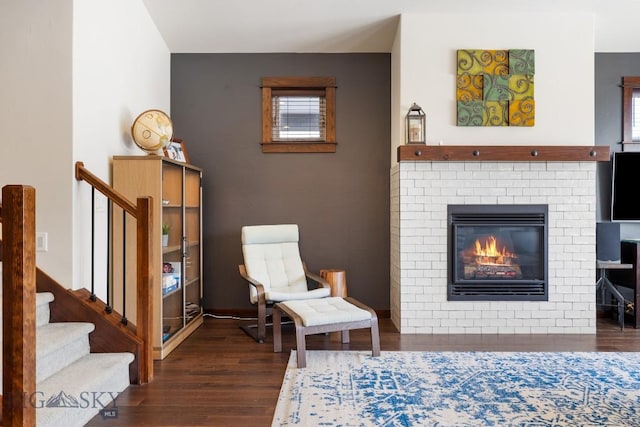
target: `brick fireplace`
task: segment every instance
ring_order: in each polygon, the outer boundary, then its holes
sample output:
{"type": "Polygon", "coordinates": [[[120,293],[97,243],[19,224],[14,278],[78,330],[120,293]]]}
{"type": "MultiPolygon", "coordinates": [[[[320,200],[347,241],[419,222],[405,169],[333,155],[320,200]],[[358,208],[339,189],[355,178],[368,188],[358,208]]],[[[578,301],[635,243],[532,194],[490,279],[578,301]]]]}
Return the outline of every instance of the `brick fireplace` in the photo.
{"type": "Polygon", "coordinates": [[[587,147],[572,147],[569,154],[561,148],[547,153],[545,148],[523,151],[504,158],[506,149],[482,156],[491,149],[474,149],[467,152],[462,147],[451,152],[443,152],[443,147],[419,147],[401,146],[399,150],[399,162],[391,168],[391,318],[401,333],[472,334],[595,333],[595,249],[596,161],[609,160],[608,151],[591,149],[587,147]],[[546,260],[548,295],[545,301],[516,301],[494,300],[468,301],[449,300],[447,295],[450,260],[448,254],[449,241],[448,206],[453,205],[545,205],[548,210],[548,255],[546,260]],[[571,155],[573,148],[588,150],[583,154],[571,155]]]}

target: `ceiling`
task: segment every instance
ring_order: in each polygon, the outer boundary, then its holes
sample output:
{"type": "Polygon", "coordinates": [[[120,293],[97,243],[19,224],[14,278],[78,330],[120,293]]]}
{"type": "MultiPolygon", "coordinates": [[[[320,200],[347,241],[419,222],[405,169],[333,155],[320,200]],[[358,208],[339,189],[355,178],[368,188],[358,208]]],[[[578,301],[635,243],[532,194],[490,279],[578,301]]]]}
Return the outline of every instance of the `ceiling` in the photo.
{"type": "Polygon", "coordinates": [[[462,13],[466,11],[484,14],[499,12],[540,13],[592,13],[595,17],[595,52],[640,52],[640,38],[635,35],[636,16],[640,16],[640,0],[540,0],[525,2],[516,2],[500,0],[244,0],[142,0],[172,53],[260,53],[283,52],[314,53],[390,52],[400,14],[445,13],[462,13]]]}

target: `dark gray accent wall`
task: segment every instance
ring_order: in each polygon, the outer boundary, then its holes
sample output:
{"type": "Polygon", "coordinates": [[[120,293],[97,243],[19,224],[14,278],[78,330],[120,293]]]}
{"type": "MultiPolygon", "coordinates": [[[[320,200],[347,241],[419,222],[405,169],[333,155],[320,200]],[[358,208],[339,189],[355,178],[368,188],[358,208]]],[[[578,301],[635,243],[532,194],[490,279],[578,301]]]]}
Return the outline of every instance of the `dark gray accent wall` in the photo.
{"type": "Polygon", "coordinates": [[[348,291],[350,295],[379,310],[389,310],[389,223],[390,87],[391,83],[390,54],[173,54],[171,61],[171,112],[175,136],[184,140],[192,163],[203,168],[203,245],[204,307],[208,310],[244,310],[251,308],[247,284],[239,277],[238,266],[242,261],[240,230],[243,225],[289,223],[299,224],[301,253],[309,268],[315,272],[322,268],[346,269],[348,291]],[[337,152],[317,154],[277,153],[263,154],[261,150],[261,98],[260,79],[266,76],[334,76],[337,80],[336,120],[337,152]]]}
{"type": "MultiPolygon", "coordinates": [[[[611,153],[622,151],[622,90],[621,85],[623,76],[640,76],[640,53],[595,53],[595,145],[609,145],[611,153]]],[[[597,217],[598,221],[610,221],[611,185],[611,163],[598,163],[598,196],[597,217]]],[[[621,223],[621,238],[640,238],[640,224],[621,223]]]]}

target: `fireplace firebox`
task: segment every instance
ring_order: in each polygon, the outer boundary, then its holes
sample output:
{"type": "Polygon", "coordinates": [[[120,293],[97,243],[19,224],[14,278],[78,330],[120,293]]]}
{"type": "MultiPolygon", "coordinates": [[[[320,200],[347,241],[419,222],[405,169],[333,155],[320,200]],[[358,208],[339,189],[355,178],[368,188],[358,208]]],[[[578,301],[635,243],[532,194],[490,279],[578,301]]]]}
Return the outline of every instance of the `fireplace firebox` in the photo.
{"type": "Polygon", "coordinates": [[[547,270],[547,223],[548,205],[448,205],[449,255],[448,263],[449,267],[448,300],[503,301],[507,300],[524,301],[548,301],[547,270]]]}

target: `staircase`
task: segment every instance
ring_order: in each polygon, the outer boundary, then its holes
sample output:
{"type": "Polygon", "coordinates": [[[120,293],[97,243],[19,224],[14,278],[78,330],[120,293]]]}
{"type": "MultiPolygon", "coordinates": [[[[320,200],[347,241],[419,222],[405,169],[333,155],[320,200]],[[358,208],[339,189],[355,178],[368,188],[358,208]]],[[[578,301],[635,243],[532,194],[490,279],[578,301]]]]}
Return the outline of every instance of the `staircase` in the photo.
{"type": "Polygon", "coordinates": [[[145,384],[153,379],[152,338],[152,294],[150,285],[153,273],[150,261],[153,255],[151,237],[153,222],[151,197],[140,197],[134,205],[89,172],[78,162],[76,166],[77,179],[87,181],[135,219],[137,232],[135,293],[137,297],[136,311],[137,323],[134,325],[87,289],[70,290],[64,287],[35,266],[35,188],[25,185],[9,185],[2,187],[0,211],[1,234],[0,245],[0,291],[2,336],[2,425],[20,427],[47,426],[83,426],[99,413],[106,417],[117,417],[116,401],[119,395],[130,384],[145,384]]]}
{"type": "Polygon", "coordinates": [[[103,415],[114,415],[118,395],[130,385],[129,364],[135,359],[131,353],[90,353],[89,335],[94,329],[94,324],[83,322],[50,322],[50,304],[54,299],[54,295],[49,292],[36,293],[36,392],[26,401],[36,408],[36,426],[83,426],[104,409],[103,415]]]}

